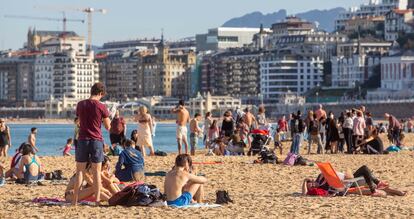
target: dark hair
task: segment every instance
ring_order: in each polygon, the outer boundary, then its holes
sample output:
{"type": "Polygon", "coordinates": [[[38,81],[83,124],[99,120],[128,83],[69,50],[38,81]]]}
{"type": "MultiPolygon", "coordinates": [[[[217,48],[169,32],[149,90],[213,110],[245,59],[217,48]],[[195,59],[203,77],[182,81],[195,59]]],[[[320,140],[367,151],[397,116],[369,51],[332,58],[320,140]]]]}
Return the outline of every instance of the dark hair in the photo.
{"type": "Polygon", "coordinates": [[[178,105],[183,106],[185,106],[185,104],[184,100],[179,100],[178,105]]]}
{"type": "Polygon", "coordinates": [[[175,162],[175,166],[178,167],[185,167],[186,163],[188,162],[188,163],[191,168],[192,164],[192,160],[190,155],[186,154],[181,154],[177,156],[175,162]]]}
{"type": "Polygon", "coordinates": [[[317,119],[317,114],[315,114],[317,113],[313,114],[313,119],[317,119]]]}
{"type": "Polygon", "coordinates": [[[216,127],[217,125],[217,120],[213,120],[213,121],[210,127],[208,128],[212,129],[216,127]]]}
{"type": "Polygon", "coordinates": [[[70,138],[68,139],[67,140],[67,144],[72,143],[74,141],[72,140],[74,139],[70,138]]]}
{"type": "Polygon", "coordinates": [[[352,113],[350,112],[348,112],[346,113],[347,117],[352,117],[352,113]]]}
{"type": "Polygon", "coordinates": [[[199,113],[195,113],[195,116],[193,117],[198,117],[202,115],[199,113]]]}
{"type": "Polygon", "coordinates": [[[94,96],[101,94],[104,95],[106,94],[106,90],[104,84],[100,82],[98,82],[94,84],[91,88],[91,95],[94,96]]]}
{"type": "Polygon", "coordinates": [[[137,130],[133,130],[131,133],[131,140],[135,142],[137,141],[136,137],[133,136],[135,135],[139,132],[137,130]]]}
{"type": "Polygon", "coordinates": [[[134,143],[136,142],[130,139],[126,139],[125,141],[124,139],[124,146],[127,147],[135,146],[136,143],[134,143]]]}
{"type": "Polygon", "coordinates": [[[31,130],[31,132],[33,132],[38,129],[36,127],[32,127],[31,130]]]}
{"type": "Polygon", "coordinates": [[[301,111],[299,109],[297,112],[297,117],[300,117],[301,115],[301,111]]]}
{"type": "Polygon", "coordinates": [[[207,112],[205,115],[206,118],[210,116],[211,116],[211,112],[207,112]]]}
{"type": "Polygon", "coordinates": [[[102,165],[104,165],[111,161],[111,159],[106,155],[104,155],[104,159],[102,163],[102,165]]]}
{"type": "Polygon", "coordinates": [[[74,122],[76,122],[80,119],[77,117],[76,117],[74,118],[74,122]]]}
{"type": "Polygon", "coordinates": [[[28,155],[32,153],[33,153],[33,149],[31,145],[26,143],[24,143],[21,145],[22,149],[22,155],[28,155]]]}

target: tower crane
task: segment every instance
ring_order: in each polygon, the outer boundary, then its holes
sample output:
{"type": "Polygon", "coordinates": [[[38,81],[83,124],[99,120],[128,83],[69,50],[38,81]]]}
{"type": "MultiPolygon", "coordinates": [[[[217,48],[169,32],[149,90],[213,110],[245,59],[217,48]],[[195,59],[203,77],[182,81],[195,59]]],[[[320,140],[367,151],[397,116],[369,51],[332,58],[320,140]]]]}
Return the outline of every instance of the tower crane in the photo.
{"type": "Polygon", "coordinates": [[[87,8],[79,8],[75,10],[83,12],[87,14],[88,24],[88,50],[91,51],[92,49],[92,14],[95,13],[99,13],[106,14],[107,12],[107,10],[105,9],[97,9],[89,7],[87,8]]]}

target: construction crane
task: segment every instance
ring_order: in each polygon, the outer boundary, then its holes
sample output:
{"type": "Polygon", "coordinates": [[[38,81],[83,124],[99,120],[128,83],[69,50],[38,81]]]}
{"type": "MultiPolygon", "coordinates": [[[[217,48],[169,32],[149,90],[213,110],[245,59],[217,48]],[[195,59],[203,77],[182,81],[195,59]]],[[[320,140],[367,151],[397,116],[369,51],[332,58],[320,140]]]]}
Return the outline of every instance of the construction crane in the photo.
{"type": "Polygon", "coordinates": [[[64,36],[67,30],[67,22],[79,22],[84,23],[85,21],[81,19],[67,19],[65,14],[63,11],[63,18],[59,18],[41,17],[28,16],[20,15],[6,15],[3,17],[10,18],[25,19],[36,20],[40,20],[55,21],[62,22],[63,24],[63,34],[64,36]]]}
{"type": "Polygon", "coordinates": [[[89,7],[87,8],[80,8],[75,10],[83,12],[87,14],[88,24],[88,51],[91,51],[92,49],[92,14],[95,13],[99,13],[106,14],[107,10],[105,9],[96,9],[89,7]]]}

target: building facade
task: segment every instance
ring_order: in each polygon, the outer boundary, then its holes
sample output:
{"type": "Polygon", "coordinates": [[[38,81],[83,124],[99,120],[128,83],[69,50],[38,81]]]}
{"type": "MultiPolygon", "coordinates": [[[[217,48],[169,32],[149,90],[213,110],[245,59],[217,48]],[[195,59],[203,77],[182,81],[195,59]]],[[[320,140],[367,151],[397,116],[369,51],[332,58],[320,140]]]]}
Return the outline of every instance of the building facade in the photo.
{"type": "Polygon", "coordinates": [[[413,16],[414,10],[410,9],[404,10],[395,9],[387,13],[385,23],[385,40],[389,41],[393,41],[397,40],[400,34],[410,33],[414,32],[414,19],[414,14],[413,16]]]}
{"type": "MultiPolygon", "coordinates": [[[[209,29],[207,34],[197,34],[196,39],[197,51],[201,51],[214,50],[212,51],[223,50],[229,48],[240,48],[246,45],[252,44],[254,35],[260,32],[260,28],[246,28],[224,27],[219,27],[217,28],[209,29]]],[[[265,27],[264,30],[271,31],[265,27]]]]}
{"type": "Polygon", "coordinates": [[[34,87],[33,69],[34,65],[33,59],[29,57],[8,57],[0,59],[0,100],[12,102],[26,102],[33,101],[34,87]]]}
{"type": "Polygon", "coordinates": [[[397,91],[402,90],[414,90],[414,52],[408,51],[403,53],[392,55],[394,56],[383,57],[381,61],[381,88],[387,90],[397,91]]]}
{"type": "Polygon", "coordinates": [[[260,81],[261,89],[261,93],[266,101],[273,102],[279,102],[282,97],[286,92],[290,92],[299,96],[322,83],[323,69],[323,60],[318,56],[309,56],[299,55],[295,52],[290,51],[284,52],[279,52],[275,51],[264,55],[260,61],[260,68],[261,76],[260,81]]]}
{"type": "Polygon", "coordinates": [[[337,31],[342,31],[346,28],[347,21],[355,17],[362,18],[368,17],[385,16],[389,12],[394,9],[407,9],[408,0],[370,0],[368,4],[363,4],[360,6],[351,8],[348,10],[339,14],[337,19],[335,21],[335,26],[337,31]]]}
{"type": "Polygon", "coordinates": [[[34,101],[44,101],[49,99],[52,94],[53,72],[54,74],[55,59],[54,55],[40,55],[35,58],[34,65],[34,101]]]}
{"type": "Polygon", "coordinates": [[[215,96],[223,96],[228,95],[236,97],[240,97],[257,96],[260,92],[260,69],[259,64],[261,52],[244,49],[235,49],[225,52],[218,52],[204,57],[201,64],[201,92],[206,93],[208,92],[215,96]]]}

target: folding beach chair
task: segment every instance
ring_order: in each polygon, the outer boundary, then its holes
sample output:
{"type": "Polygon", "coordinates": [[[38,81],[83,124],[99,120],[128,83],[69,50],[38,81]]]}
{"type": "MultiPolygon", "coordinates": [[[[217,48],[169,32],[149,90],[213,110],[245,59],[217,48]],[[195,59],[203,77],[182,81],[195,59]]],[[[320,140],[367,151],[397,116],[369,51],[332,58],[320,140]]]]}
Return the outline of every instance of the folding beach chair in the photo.
{"type": "Polygon", "coordinates": [[[352,192],[358,190],[360,195],[362,195],[361,187],[359,186],[358,181],[363,180],[365,179],[363,177],[359,177],[351,179],[346,179],[341,181],[336,172],[330,163],[316,163],[330,188],[329,190],[330,192],[334,192],[334,194],[339,194],[337,193],[343,192],[343,196],[345,196],[348,192],[352,192]],[[356,186],[356,187],[351,188],[351,187],[355,182],[356,186]]]}

